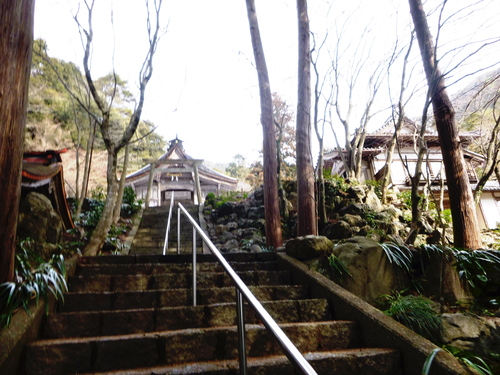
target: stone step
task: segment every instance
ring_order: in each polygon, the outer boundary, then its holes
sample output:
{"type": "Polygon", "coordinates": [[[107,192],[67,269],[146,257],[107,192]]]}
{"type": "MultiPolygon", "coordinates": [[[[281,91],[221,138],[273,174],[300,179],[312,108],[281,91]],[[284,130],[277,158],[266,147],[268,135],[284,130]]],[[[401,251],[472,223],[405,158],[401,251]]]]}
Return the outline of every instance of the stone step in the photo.
{"type": "MultiPolygon", "coordinates": [[[[65,294],[64,303],[59,303],[58,310],[62,312],[104,310],[123,310],[131,307],[131,300],[134,308],[154,308],[182,306],[188,306],[192,304],[192,288],[185,289],[180,288],[174,289],[128,292],[107,292],[99,293],[95,292],[87,293],[69,293],[65,294]]],[[[307,287],[299,285],[278,285],[274,286],[249,286],[250,291],[254,294],[257,299],[261,301],[271,301],[287,299],[292,300],[305,299],[309,297],[309,291],[307,287]]],[[[197,288],[197,305],[204,305],[235,301],[235,291],[234,287],[226,287],[222,288],[197,288]]]]}
{"type": "MultiPolygon", "coordinates": [[[[163,245],[160,246],[144,247],[135,246],[131,248],[130,252],[136,255],[150,255],[155,254],[159,255],[163,254],[163,245]]],[[[181,246],[180,251],[181,254],[192,254],[192,244],[188,244],[184,246],[181,246]]],[[[177,254],[177,248],[169,247],[166,252],[168,256],[169,255],[177,254]]],[[[202,246],[197,244],[197,254],[201,254],[203,250],[202,246]]]]}
{"type": "MultiPolygon", "coordinates": [[[[192,263],[165,263],[161,264],[155,263],[146,263],[142,264],[125,264],[115,265],[111,264],[95,265],[79,265],[78,270],[78,274],[83,277],[85,276],[106,275],[125,275],[129,274],[142,275],[154,275],[166,273],[171,273],[192,272],[192,263]]],[[[220,263],[208,262],[197,263],[197,272],[223,272],[224,270],[220,263]]],[[[230,266],[236,271],[251,271],[255,269],[255,263],[251,262],[229,262],[230,266]]],[[[277,271],[277,264],[273,261],[267,262],[260,262],[258,266],[259,270],[264,271],[277,271]]]]}
{"type": "MultiPolygon", "coordinates": [[[[230,360],[238,358],[237,341],[237,327],[218,327],[205,329],[196,328],[183,330],[113,336],[48,340],[41,340],[29,345],[27,350],[26,371],[27,375],[81,373],[100,372],[178,364],[202,361],[230,360]]],[[[330,351],[356,347],[359,342],[357,333],[351,326],[336,322],[290,323],[280,325],[284,331],[301,352],[330,351]]],[[[246,329],[247,353],[249,357],[271,356],[281,354],[281,348],[262,325],[247,324],[246,329]]]]}
{"type": "MultiPolygon", "coordinates": [[[[103,256],[83,257],[79,260],[79,264],[86,265],[93,264],[97,265],[112,264],[129,264],[174,263],[189,263],[192,261],[192,257],[188,255],[124,255],[120,256],[108,255],[103,256]]],[[[223,254],[224,258],[229,262],[253,262],[272,261],[276,261],[276,253],[272,252],[264,252],[260,253],[233,253],[223,254]]],[[[215,256],[211,254],[201,254],[197,256],[197,262],[215,262],[216,260],[215,256]]]]}
{"type": "MultiPolygon", "coordinates": [[[[307,353],[303,356],[312,366],[319,375],[401,375],[400,355],[397,350],[374,348],[350,349],[307,353]]],[[[129,370],[125,371],[127,375],[176,374],[200,374],[223,375],[234,375],[239,374],[239,363],[236,359],[219,361],[203,362],[129,370]]],[[[295,375],[296,373],[287,357],[283,355],[278,355],[259,358],[247,358],[248,375],[295,375]]],[[[124,375],[122,370],[93,373],[93,375],[124,375]]]]}
{"type": "MultiPolygon", "coordinates": [[[[108,291],[131,291],[146,290],[180,288],[188,288],[192,286],[192,275],[187,273],[164,273],[166,274],[150,275],[97,275],[90,278],[83,277],[79,275],[69,278],[69,291],[75,292],[108,291]]],[[[284,271],[246,271],[237,273],[246,285],[280,285],[291,284],[291,276],[290,272],[284,271]]],[[[197,287],[201,288],[234,286],[232,279],[224,272],[202,272],[197,275],[197,287]]]]}
{"type": "MultiPolygon", "coordinates": [[[[210,305],[188,306],[126,310],[59,313],[48,316],[43,335],[44,339],[57,339],[61,338],[121,335],[193,328],[204,328],[237,325],[236,302],[232,303],[219,303],[210,305]]],[[[287,300],[267,302],[262,302],[263,306],[276,322],[281,323],[325,321],[331,319],[328,303],[325,299],[309,299],[307,300],[287,300]]],[[[245,306],[245,322],[256,324],[261,322],[251,307],[245,306]]],[[[331,324],[354,324],[351,322],[335,322],[331,324]]]]}

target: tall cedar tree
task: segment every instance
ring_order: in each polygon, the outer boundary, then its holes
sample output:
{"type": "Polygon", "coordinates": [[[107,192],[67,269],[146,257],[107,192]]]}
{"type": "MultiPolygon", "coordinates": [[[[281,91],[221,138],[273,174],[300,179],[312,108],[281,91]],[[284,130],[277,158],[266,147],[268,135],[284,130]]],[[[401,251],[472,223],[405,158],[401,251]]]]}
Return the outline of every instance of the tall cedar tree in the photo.
{"type": "Polygon", "coordinates": [[[296,129],[296,150],[297,156],[296,160],[297,170],[297,235],[301,236],[313,234],[317,234],[317,225],[314,184],[314,174],[310,144],[311,122],[311,82],[310,69],[311,63],[309,23],[306,0],[297,0],[298,24],[298,97],[296,129]]]}
{"type": "Polygon", "coordinates": [[[1,199],[0,212],[0,283],[13,280],[17,221],[21,188],[21,179],[24,131],[25,127],[32,50],[34,15],[34,0],[0,0],[0,54],[1,58],[0,67],[0,170],[2,174],[0,181],[0,195],[1,199]]]}
{"type": "Polygon", "coordinates": [[[439,69],[435,52],[435,48],[421,0],[409,0],[410,9],[413,20],[428,84],[437,130],[442,152],[448,188],[452,216],[455,248],[477,249],[481,247],[481,242],[479,226],[471,188],[469,182],[467,170],[463,156],[458,131],[455,120],[455,113],[446,89],[444,78],[439,69]]]}
{"type": "Polygon", "coordinates": [[[266,235],[266,244],[275,248],[282,246],[282,233],[278,194],[277,163],[276,134],[273,119],[273,105],[268,72],[261,39],[254,0],[246,0],[248,18],[253,49],[258,76],[260,96],[261,112],[261,122],[263,130],[264,196],[266,235]]]}

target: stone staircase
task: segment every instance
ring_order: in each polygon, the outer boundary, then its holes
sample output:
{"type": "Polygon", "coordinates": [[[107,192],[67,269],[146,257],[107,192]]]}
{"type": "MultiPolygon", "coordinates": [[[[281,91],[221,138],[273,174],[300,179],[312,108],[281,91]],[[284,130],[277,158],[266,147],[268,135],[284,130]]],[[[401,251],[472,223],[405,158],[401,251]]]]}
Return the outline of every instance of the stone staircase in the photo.
{"type": "MultiPolygon", "coordinates": [[[[130,255],[157,254],[162,254],[169,211],[169,205],[164,206],[152,207],[144,210],[141,222],[138,228],[131,246],[130,255]]],[[[187,223],[185,216],[181,214],[181,242],[180,253],[192,253],[192,230],[190,225],[182,225],[183,223],[187,223]]],[[[167,254],[177,254],[177,204],[172,211],[171,224],[167,249],[167,254]]],[[[193,218],[199,223],[198,205],[183,203],[183,205],[193,218]]],[[[198,235],[197,240],[197,252],[202,252],[202,242],[198,235]]]]}
{"type": "MultiPolygon", "coordinates": [[[[198,254],[197,306],[192,306],[192,268],[190,255],[169,255],[177,252],[176,211],[173,216],[168,255],[161,256],[168,213],[168,206],[146,209],[128,256],[90,257],[80,259],[77,274],[69,280],[70,291],[56,313],[49,316],[42,332],[42,338],[27,347],[26,374],[95,374],[102,373],[133,374],[208,373],[219,374],[238,373],[235,292],[232,282],[212,255],[198,254]]],[[[310,298],[309,287],[294,284],[290,272],[279,269],[275,253],[256,254],[227,254],[226,258],[266,309],[312,364],[319,373],[358,374],[401,374],[398,352],[392,349],[363,349],[357,326],[353,321],[332,320],[332,311],[326,299],[310,298]]],[[[293,369],[276,342],[272,339],[251,309],[246,307],[245,316],[249,373],[272,374],[277,372],[294,373],[293,369]]],[[[192,231],[190,226],[184,224],[181,233],[181,253],[192,253],[192,231]]],[[[198,206],[184,205],[194,218],[198,218],[198,206]]],[[[197,242],[197,252],[201,252],[201,241],[197,242]]]]}
{"type": "MultiPolygon", "coordinates": [[[[190,254],[176,255],[140,255],[91,257],[81,258],[76,275],[69,280],[70,291],[56,313],[49,315],[43,329],[42,338],[28,346],[26,361],[26,374],[201,374],[238,374],[235,292],[232,282],[212,255],[198,254],[197,306],[192,307],[192,270],[190,254]]],[[[295,283],[291,272],[280,270],[275,253],[245,254],[226,254],[228,261],[319,374],[401,374],[400,353],[395,349],[365,348],[357,325],[354,321],[336,320],[328,300],[320,298],[311,298],[309,288],[295,283]]],[[[293,374],[294,370],[276,342],[266,331],[251,309],[247,305],[245,312],[248,370],[248,374],[293,374]]]]}

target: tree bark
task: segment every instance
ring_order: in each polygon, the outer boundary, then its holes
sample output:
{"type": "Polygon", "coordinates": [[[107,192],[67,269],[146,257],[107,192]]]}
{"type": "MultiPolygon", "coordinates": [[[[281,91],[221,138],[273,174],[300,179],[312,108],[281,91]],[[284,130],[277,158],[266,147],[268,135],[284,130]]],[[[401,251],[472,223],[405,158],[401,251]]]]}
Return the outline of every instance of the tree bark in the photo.
{"type": "Polygon", "coordinates": [[[101,218],[92,235],[85,249],[84,254],[86,256],[94,256],[99,252],[103,245],[113,222],[114,205],[115,206],[118,189],[118,181],[116,176],[117,166],[117,161],[118,159],[116,150],[108,150],[107,171],[107,194],[101,218]]]}
{"type": "Polygon", "coordinates": [[[313,235],[317,235],[317,225],[314,180],[314,174],[311,150],[311,139],[310,135],[311,131],[311,82],[310,70],[311,60],[309,23],[306,0],[297,0],[298,24],[298,97],[296,129],[297,175],[297,236],[313,235]]]}
{"type": "Polygon", "coordinates": [[[97,128],[97,124],[89,115],[89,139],[87,140],[87,144],[85,158],[84,170],[82,178],[82,182],[80,195],[78,198],[77,209],[75,213],[75,217],[78,218],[81,213],[83,204],[88,193],[88,187],[89,183],[92,160],[94,148],[95,138],[97,128]]]}
{"type": "Polygon", "coordinates": [[[119,221],[120,217],[122,203],[124,192],[125,184],[125,180],[127,173],[129,157],[129,152],[130,144],[125,145],[125,153],[123,165],[123,168],[119,182],[118,193],[114,210],[113,218],[113,222],[116,223],[119,221]]]}
{"type": "Polygon", "coordinates": [[[98,121],[100,131],[108,153],[107,180],[107,195],[102,216],[84,251],[85,256],[94,256],[101,250],[113,221],[113,214],[118,188],[118,181],[116,176],[117,168],[117,156],[119,151],[128,144],[135,132],[139,123],[144,104],[146,88],[153,72],[153,61],[160,35],[159,16],[163,0],[155,1],[153,10],[155,18],[151,21],[149,3],[146,2],[147,12],[147,28],[149,39],[148,50],[139,75],[139,99],[126,127],[119,140],[112,136],[110,118],[112,105],[116,91],[116,75],[113,71],[115,83],[112,95],[108,103],[103,99],[97,89],[93,80],[89,66],[91,50],[93,40],[92,17],[94,0],[90,4],[86,3],[88,14],[88,29],[83,28],[75,15],[75,20],[85,36],[85,50],[83,62],[86,80],[93,100],[98,109],[99,115],[93,117],[98,121]]]}
{"type": "Polygon", "coordinates": [[[24,132],[25,126],[32,51],[34,15],[34,0],[13,1],[9,0],[0,0],[0,55],[2,60],[0,64],[0,170],[2,174],[0,181],[0,197],[1,201],[0,216],[0,283],[14,280],[14,267],[17,221],[20,201],[24,132]]]}
{"type": "Polygon", "coordinates": [[[254,55],[258,76],[260,96],[261,114],[261,122],[263,130],[264,197],[266,236],[266,244],[275,248],[282,246],[282,233],[278,192],[277,165],[276,135],[273,117],[273,105],[268,72],[261,39],[254,0],[246,0],[247,12],[254,55]]]}
{"type": "Polygon", "coordinates": [[[463,156],[457,127],[455,121],[455,112],[447,93],[444,78],[439,69],[435,56],[434,42],[430,32],[421,0],[409,0],[410,10],[414,23],[423,63],[429,87],[435,120],[444,163],[453,222],[454,242],[456,248],[477,249],[482,247],[478,221],[472,193],[463,156]]]}

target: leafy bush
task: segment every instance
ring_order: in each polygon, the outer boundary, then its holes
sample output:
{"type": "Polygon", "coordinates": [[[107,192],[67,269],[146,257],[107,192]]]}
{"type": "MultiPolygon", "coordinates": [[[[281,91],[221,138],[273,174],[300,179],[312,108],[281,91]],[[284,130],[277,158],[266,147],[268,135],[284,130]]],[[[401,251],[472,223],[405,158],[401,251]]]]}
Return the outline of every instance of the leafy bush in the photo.
{"type": "Polygon", "coordinates": [[[401,192],[397,195],[399,200],[402,202],[404,210],[405,209],[411,209],[412,204],[411,191],[407,190],[408,191],[403,191],[401,192]]]}
{"type": "Polygon", "coordinates": [[[492,280],[492,272],[496,274],[500,273],[500,256],[498,251],[492,250],[466,250],[452,249],[456,261],[454,264],[458,272],[460,278],[466,281],[473,291],[474,296],[478,297],[481,296],[487,285],[492,280]]]}
{"type": "Polygon", "coordinates": [[[134,215],[139,212],[142,206],[142,200],[138,200],[135,192],[132,187],[125,187],[124,190],[121,209],[121,217],[130,217],[134,215]]]}
{"type": "Polygon", "coordinates": [[[215,194],[213,193],[208,193],[205,198],[205,202],[207,205],[211,205],[213,207],[215,206],[216,198],[215,194]]]}
{"type": "Polygon", "coordinates": [[[33,251],[34,241],[27,239],[20,243],[15,258],[15,281],[0,284],[0,326],[8,326],[15,312],[22,306],[29,313],[29,302],[34,299],[37,305],[41,297],[46,301],[46,311],[48,314],[48,298],[51,293],[56,299],[63,298],[63,293],[67,291],[67,286],[65,278],[66,272],[63,255],[59,254],[53,254],[50,260],[46,261],[33,251]]]}
{"type": "Polygon", "coordinates": [[[382,296],[384,301],[389,304],[389,308],[383,312],[415,332],[435,343],[440,343],[441,339],[441,333],[442,325],[441,320],[437,314],[433,309],[431,305],[432,301],[420,295],[410,295],[404,296],[398,292],[393,295],[382,296]]]}
{"type": "Polygon", "coordinates": [[[205,203],[212,206],[215,209],[219,209],[223,205],[228,202],[237,202],[247,198],[249,194],[233,191],[231,191],[218,196],[213,193],[208,193],[205,199],[205,203]]]}
{"type": "Polygon", "coordinates": [[[344,178],[338,175],[333,175],[333,176],[328,173],[326,173],[325,178],[326,181],[330,183],[325,186],[327,189],[327,195],[335,196],[336,195],[346,195],[349,188],[349,185],[344,178]]]}

